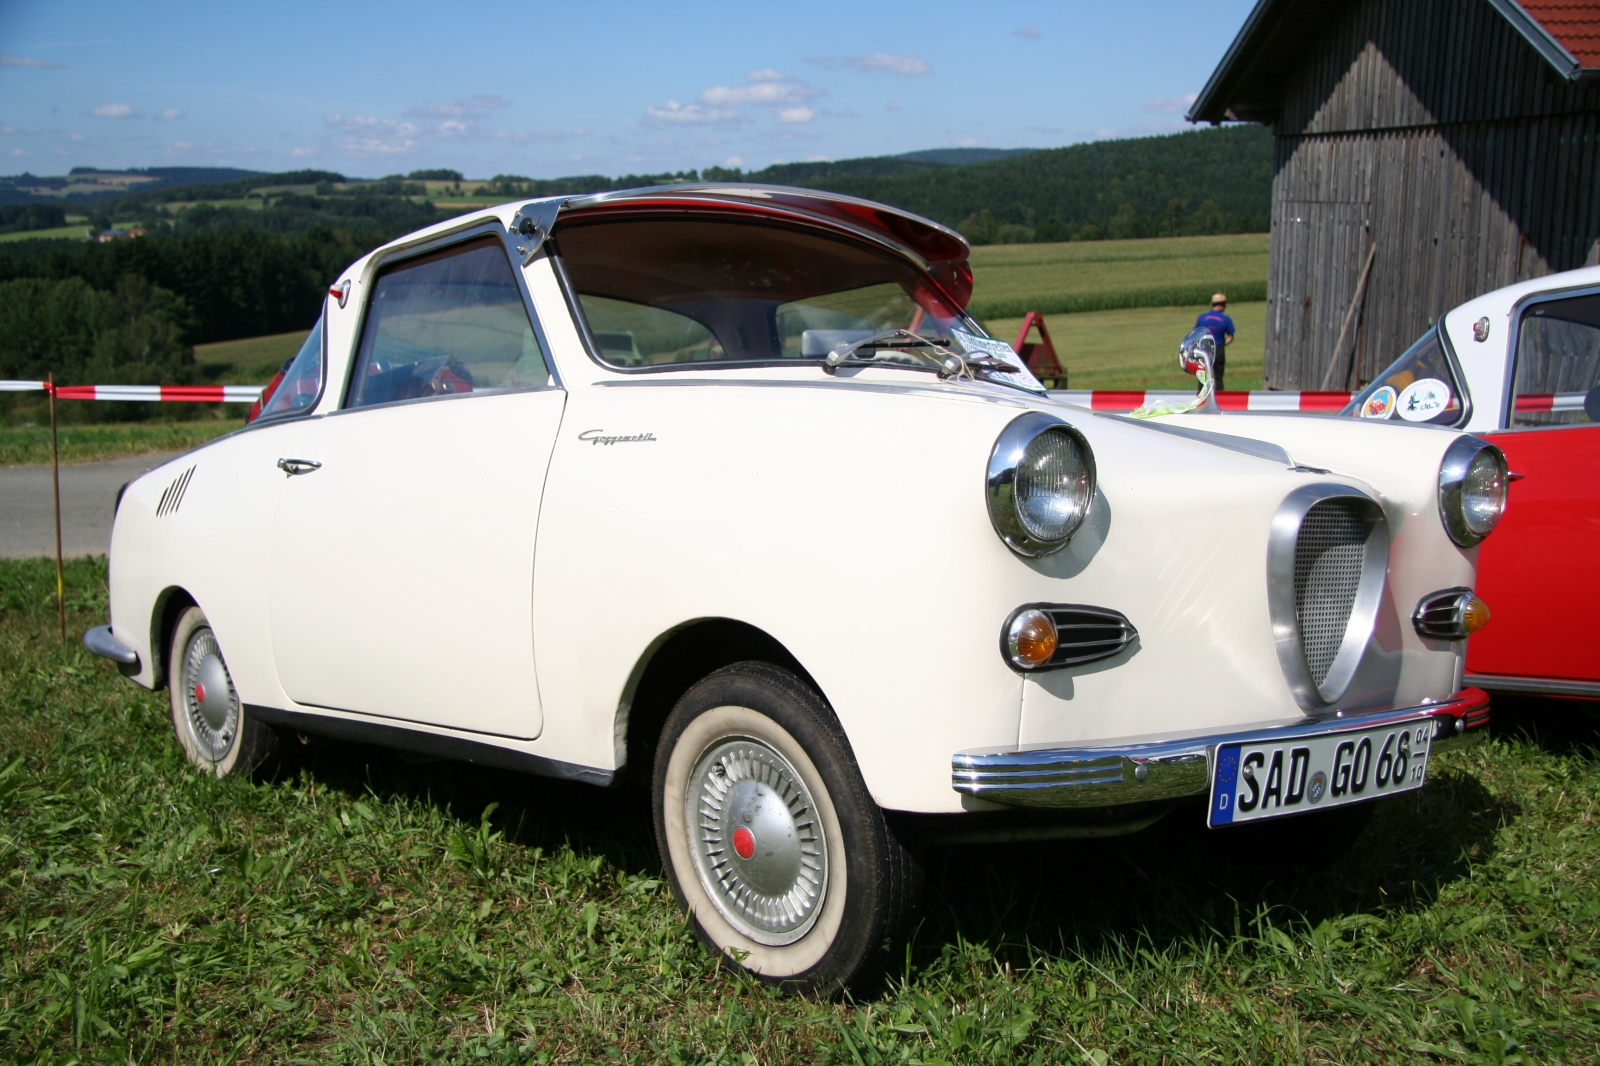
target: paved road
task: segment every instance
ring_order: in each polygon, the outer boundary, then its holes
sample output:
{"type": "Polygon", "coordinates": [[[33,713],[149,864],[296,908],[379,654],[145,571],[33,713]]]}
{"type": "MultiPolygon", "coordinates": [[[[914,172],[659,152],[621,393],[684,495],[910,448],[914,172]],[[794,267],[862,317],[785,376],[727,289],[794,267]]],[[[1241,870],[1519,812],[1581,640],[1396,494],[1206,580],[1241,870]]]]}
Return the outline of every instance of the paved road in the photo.
{"type": "MultiPolygon", "coordinates": [[[[65,556],[104,554],[108,552],[115,494],[121,485],[178,453],[154,453],[122,459],[61,467],[62,545],[65,556]]],[[[50,466],[31,467],[0,467],[0,557],[30,557],[54,554],[53,496],[50,466]]]]}

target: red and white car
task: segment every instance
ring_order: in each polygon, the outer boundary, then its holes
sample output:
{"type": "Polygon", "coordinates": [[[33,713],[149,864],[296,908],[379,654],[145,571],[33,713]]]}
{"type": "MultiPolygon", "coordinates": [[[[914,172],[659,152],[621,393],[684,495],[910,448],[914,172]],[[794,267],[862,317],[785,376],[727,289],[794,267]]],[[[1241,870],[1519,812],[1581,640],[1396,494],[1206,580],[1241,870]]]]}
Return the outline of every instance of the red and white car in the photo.
{"type": "Polygon", "coordinates": [[[1476,592],[1492,609],[1495,623],[1472,637],[1468,648],[1465,683],[1494,691],[1600,699],[1600,616],[1590,609],[1600,589],[1600,267],[1587,267],[1501,288],[1450,311],[1355,398],[1343,413],[1352,417],[1432,424],[1468,430],[1500,446],[1508,462],[1512,481],[1506,515],[1480,553],[1476,592]]]}

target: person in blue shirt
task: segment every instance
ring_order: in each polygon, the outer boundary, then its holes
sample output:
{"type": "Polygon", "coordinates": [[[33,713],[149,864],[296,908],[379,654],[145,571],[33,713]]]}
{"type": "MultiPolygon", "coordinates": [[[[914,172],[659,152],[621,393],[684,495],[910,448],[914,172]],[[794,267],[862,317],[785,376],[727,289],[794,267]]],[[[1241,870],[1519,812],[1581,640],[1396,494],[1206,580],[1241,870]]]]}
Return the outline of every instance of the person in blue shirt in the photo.
{"type": "Polygon", "coordinates": [[[1231,344],[1235,335],[1235,328],[1232,318],[1226,314],[1227,299],[1225,294],[1220,292],[1213,295],[1210,310],[1198,316],[1195,326],[1209,329],[1216,344],[1216,357],[1213,369],[1214,391],[1222,392],[1226,353],[1226,345],[1231,344]]]}

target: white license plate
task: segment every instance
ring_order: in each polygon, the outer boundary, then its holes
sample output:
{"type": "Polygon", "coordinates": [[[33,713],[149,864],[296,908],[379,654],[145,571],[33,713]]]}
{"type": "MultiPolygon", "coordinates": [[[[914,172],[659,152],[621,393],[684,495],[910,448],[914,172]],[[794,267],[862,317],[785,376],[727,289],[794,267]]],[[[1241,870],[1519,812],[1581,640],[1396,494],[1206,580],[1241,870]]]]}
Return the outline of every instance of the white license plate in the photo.
{"type": "Polygon", "coordinates": [[[1434,726],[1429,719],[1399,725],[1281,740],[1243,741],[1218,745],[1214,765],[1208,823],[1214,827],[1302,813],[1355,803],[1420,788],[1424,784],[1434,726]]]}

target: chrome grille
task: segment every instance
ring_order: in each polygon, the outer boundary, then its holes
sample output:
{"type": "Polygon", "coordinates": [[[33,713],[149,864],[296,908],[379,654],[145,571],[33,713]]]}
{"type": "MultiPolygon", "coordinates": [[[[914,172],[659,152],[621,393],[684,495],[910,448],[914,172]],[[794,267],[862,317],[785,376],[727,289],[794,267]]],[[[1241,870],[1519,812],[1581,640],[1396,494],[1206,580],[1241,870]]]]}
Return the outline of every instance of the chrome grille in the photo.
{"type": "Polygon", "coordinates": [[[1294,574],[1296,613],[1302,650],[1314,683],[1322,685],[1344,641],[1356,597],[1360,587],[1368,528],[1358,501],[1336,497],[1315,503],[1304,516],[1295,545],[1294,574]]]}
{"type": "Polygon", "coordinates": [[[1115,610],[1084,605],[1055,605],[1042,608],[1050,615],[1057,629],[1058,639],[1057,649],[1046,663],[1046,668],[1083,664],[1111,657],[1119,653],[1137,638],[1138,633],[1125,616],[1115,610]]]}

